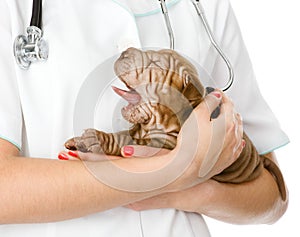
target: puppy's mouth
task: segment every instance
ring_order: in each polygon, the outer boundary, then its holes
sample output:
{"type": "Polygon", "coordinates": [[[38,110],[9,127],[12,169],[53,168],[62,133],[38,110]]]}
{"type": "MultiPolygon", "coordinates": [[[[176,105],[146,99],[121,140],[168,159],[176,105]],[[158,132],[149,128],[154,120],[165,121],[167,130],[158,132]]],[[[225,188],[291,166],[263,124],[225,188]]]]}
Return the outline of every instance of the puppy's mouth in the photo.
{"type": "Polygon", "coordinates": [[[132,88],[128,87],[129,90],[125,90],[118,88],[114,86],[112,86],[112,88],[116,94],[118,94],[120,96],[130,104],[123,109],[130,108],[131,108],[136,105],[140,103],[141,99],[141,97],[139,93],[135,90],[132,88]]]}

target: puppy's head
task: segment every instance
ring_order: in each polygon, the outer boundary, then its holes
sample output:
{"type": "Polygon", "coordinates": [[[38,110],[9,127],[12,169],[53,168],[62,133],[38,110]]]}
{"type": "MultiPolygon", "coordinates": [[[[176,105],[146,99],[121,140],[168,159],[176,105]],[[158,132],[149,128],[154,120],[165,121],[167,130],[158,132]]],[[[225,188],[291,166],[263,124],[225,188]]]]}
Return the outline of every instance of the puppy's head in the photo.
{"type": "Polygon", "coordinates": [[[157,111],[157,105],[165,101],[163,97],[168,97],[169,103],[178,103],[178,98],[172,98],[172,91],[176,90],[188,101],[190,106],[195,107],[202,101],[205,94],[205,90],[199,80],[196,68],[186,59],[172,50],[164,50],[154,51],[152,50],[144,51],[134,48],[129,48],[121,54],[114,65],[115,73],[126,86],[128,91],[113,87],[116,93],[117,93],[130,103],[122,109],[122,113],[125,119],[132,123],[147,123],[157,111]]]}

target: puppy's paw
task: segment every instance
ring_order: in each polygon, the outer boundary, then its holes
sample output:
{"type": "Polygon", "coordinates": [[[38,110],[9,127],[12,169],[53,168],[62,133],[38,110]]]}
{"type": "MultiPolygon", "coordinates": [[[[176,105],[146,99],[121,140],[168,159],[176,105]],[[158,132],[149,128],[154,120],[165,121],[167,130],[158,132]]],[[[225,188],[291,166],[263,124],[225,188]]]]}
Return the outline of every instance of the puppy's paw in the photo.
{"type": "Polygon", "coordinates": [[[102,153],[103,153],[102,147],[101,146],[101,142],[98,135],[101,132],[94,129],[86,129],[83,134],[79,137],[76,137],[72,138],[65,142],[65,147],[70,150],[78,150],[82,152],[102,153]]]}

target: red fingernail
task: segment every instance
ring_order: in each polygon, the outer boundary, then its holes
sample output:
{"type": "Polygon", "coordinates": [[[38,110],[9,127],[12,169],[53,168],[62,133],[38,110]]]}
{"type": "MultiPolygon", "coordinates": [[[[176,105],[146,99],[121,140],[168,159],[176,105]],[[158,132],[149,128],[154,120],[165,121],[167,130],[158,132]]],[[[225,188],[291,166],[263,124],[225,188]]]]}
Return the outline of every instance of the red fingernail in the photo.
{"type": "Polygon", "coordinates": [[[124,157],[131,157],[132,156],[134,152],[134,148],[131,146],[124,146],[123,149],[123,153],[124,157]]]}
{"type": "Polygon", "coordinates": [[[220,98],[222,97],[221,93],[217,91],[214,91],[210,93],[213,94],[215,97],[220,98]]]}
{"type": "Polygon", "coordinates": [[[59,153],[58,158],[61,160],[69,160],[68,156],[67,155],[63,153],[59,153]]]}
{"type": "Polygon", "coordinates": [[[242,142],[242,146],[245,147],[246,143],[246,141],[244,139],[242,142]]]}
{"type": "Polygon", "coordinates": [[[75,151],[70,150],[69,152],[68,150],[68,154],[75,158],[79,158],[78,153],[75,151]]]}

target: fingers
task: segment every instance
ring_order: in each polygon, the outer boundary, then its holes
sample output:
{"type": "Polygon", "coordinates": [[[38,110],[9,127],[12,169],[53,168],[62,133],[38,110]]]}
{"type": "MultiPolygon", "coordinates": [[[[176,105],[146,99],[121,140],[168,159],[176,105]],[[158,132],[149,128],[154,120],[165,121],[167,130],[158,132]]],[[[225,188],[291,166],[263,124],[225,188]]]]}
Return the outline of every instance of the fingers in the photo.
{"type": "Polygon", "coordinates": [[[240,143],[235,151],[234,157],[235,156],[237,159],[239,157],[244,148],[246,144],[246,142],[243,138],[241,142],[242,143],[240,143]]]}
{"type": "Polygon", "coordinates": [[[63,151],[58,154],[58,159],[63,160],[70,160],[92,161],[98,161],[113,160],[120,159],[120,157],[116,156],[109,156],[105,154],[99,154],[90,152],[86,152],[74,151],[68,150],[70,151],[63,151]]]}
{"type": "Polygon", "coordinates": [[[69,151],[63,151],[58,154],[58,159],[63,160],[78,160],[80,159],[77,151],[73,151],[71,150],[69,151]]]}
{"type": "Polygon", "coordinates": [[[238,158],[242,151],[245,145],[245,142],[243,138],[243,122],[242,118],[240,114],[236,112],[234,105],[234,104],[230,98],[224,95],[223,97],[222,104],[221,113],[225,114],[226,122],[226,130],[227,128],[226,134],[225,145],[224,143],[223,154],[227,157],[224,161],[225,166],[227,167],[233,163],[238,158]]]}
{"type": "Polygon", "coordinates": [[[223,94],[222,99],[221,113],[225,115],[227,127],[227,130],[229,130],[233,129],[236,138],[239,138],[240,143],[241,142],[243,135],[243,123],[242,116],[238,113],[236,112],[233,101],[227,96],[223,94]]]}
{"type": "MultiPolygon", "coordinates": [[[[201,103],[199,106],[198,110],[202,110],[203,111],[201,107],[205,106],[207,111],[206,116],[208,116],[210,120],[211,117],[214,118],[218,117],[218,114],[213,115],[219,108],[220,104],[222,101],[223,93],[217,89],[209,94],[204,98],[204,103],[201,103]]],[[[197,111],[197,108],[196,109],[197,111]]]]}
{"type": "Polygon", "coordinates": [[[235,135],[237,139],[237,143],[235,149],[236,150],[240,149],[238,148],[242,146],[244,147],[245,144],[242,144],[246,142],[242,139],[243,137],[243,127],[242,118],[240,114],[238,113],[236,113],[235,116],[235,135]]]}
{"type": "Polygon", "coordinates": [[[151,147],[147,146],[136,145],[132,145],[130,146],[125,146],[121,148],[121,155],[126,158],[131,157],[150,157],[152,156],[165,154],[169,151],[168,150],[160,148],[151,147]]]}
{"type": "Polygon", "coordinates": [[[78,157],[83,161],[109,161],[119,159],[121,158],[117,156],[114,156],[103,154],[88,152],[78,152],[78,157]]]}
{"type": "MultiPolygon", "coordinates": [[[[243,149],[245,145],[245,141],[243,139],[243,126],[242,119],[241,115],[236,112],[232,100],[228,97],[221,91],[215,91],[207,95],[205,99],[205,103],[207,111],[205,116],[210,116],[211,112],[221,103],[219,116],[210,120],[211,128],[211,136],[210,143],[208,146],[208,150],[203,160],[198,173],[198,177],[203,178],[207,177],[214,173],[218,173],[232,164],[239,156],[243,149]]],[[[203,113],[204,110],[202,106],[201,112],[203,113]]],[[[202,116],[199,112],[197,116],[202,116]]]]}
{"type": "MultiPolygon", "coordinates": [[[[169,152],[169,150],[161,148],[150,147],[146,146],[134,145],[130,145],[132,146],[125,146],[121,148],[121,154],[123,158],[138,157],[143,157],[141,158],[149,157],[157,155],[161,155],[165,154],[169,152]]],[[[85,152],[75,151],[70,150],[68,151],[63,151],[58,154],[58,158],[61,160],[73,160],[92,161],[96,161],[111,160],[118,159],[121,157],[109,156],[108,156],[104,154],[97,154],[89,152],[85,152]]]]}

